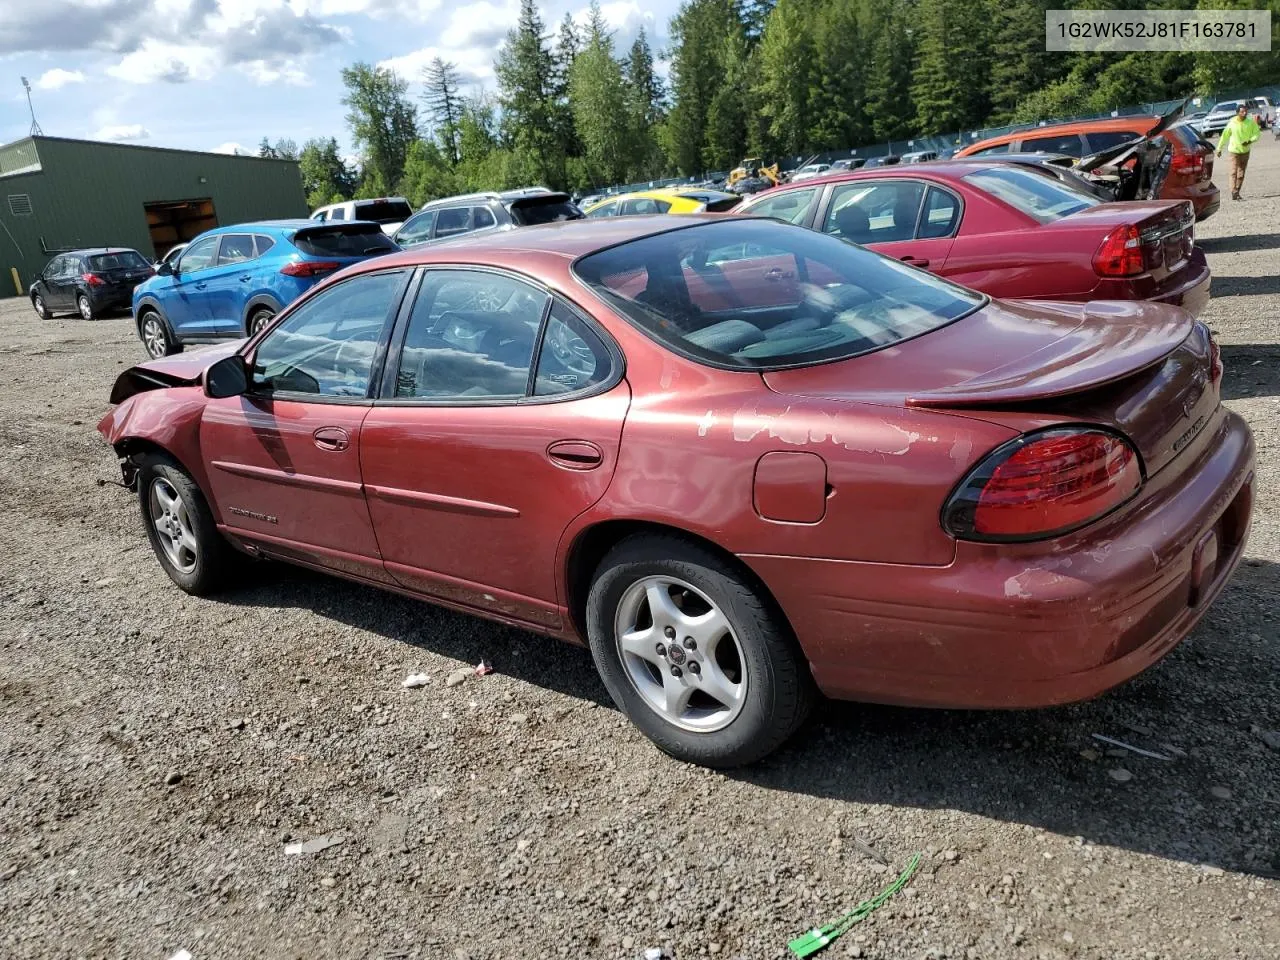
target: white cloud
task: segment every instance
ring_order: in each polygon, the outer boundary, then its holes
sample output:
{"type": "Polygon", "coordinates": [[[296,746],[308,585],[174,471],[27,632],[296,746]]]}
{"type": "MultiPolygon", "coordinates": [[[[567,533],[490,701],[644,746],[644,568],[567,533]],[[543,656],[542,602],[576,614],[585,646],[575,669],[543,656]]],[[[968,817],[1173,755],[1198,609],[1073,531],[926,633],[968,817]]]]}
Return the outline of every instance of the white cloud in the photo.
{"type": "Polygon", "coordinates": [[[109,125],[101,127],[91,135],[91,139],[110,141],[128,141],[148,139],[151,135],[149,130],[141,124],[125,124],[123,125],[109,125]]]}
{"type": "Polygon", "coordinates": [[[255,151],[253,151],[238,142],[230,141],[221,144],[213,148],[211,152],[216,154],[239,155],[255,155],[255,151]]]}
{"type": "Polygon", "coordinates": [[[35,85],[40,90],[57,90],[66,85],[85,82],[86,78],[84,74],[78,70],[71,71],[60,68],[54,68],[45,72],[36,80],[35,85]]]}
{"type": "Polygon", "coordinates": [[[489,0],[479,0],[453,9],[449,19],[436,44],[379,62],[378,66],[390,69],[409,82],[419,82],[423,71],[436,56],[456,65],[464,84],[485,84],[494,78],[493,63],[499,48],[508,31],[515,25],[519,14],[519,4],[511,2],[494,3],[489,0]]]}
{"type": "Polygon", "coordinates": [[[193,80],[209,80],[217,73],[220,63],[218,51],[208,47],[174,44],[147,38],[138,50],[128,54],[118,63],[107,68],[107,74],[133,84],[149,84],[158,82],[181,83],[193,80]]]}

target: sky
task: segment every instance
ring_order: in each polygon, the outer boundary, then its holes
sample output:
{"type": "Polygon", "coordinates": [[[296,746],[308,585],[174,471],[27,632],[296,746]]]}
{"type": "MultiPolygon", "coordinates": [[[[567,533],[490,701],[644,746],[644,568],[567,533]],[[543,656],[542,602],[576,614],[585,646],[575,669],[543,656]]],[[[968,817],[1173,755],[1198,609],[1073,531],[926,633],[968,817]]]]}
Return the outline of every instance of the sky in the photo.
{"type": "MultiPolygon", "coordinates": [[[[419,96],[421,70],[436,55],[456,63],[467,87],[494,91],[493,57],[518,14],[518,1],[499,0],[453,3],[442,0],[0,0],[0,144],[28,136],[31,121],[21,77],[29,80],[37,119],[45,135],[223,152],[254,152],[263,136],[303,141],[315,137],[337,137],[345,152],[352,153],[342,100],[341,68],[359,60],[389,66],[411,83],[411,95],[419,96]]],[[[621,53],[643,25],[656,52],[667,45],[667,25],[680,0],[615,0],[601,4],[621,53]]],[[[554,32],[566,11],[585,21],[587,0],[556,0],[539,5],[549,31],[554,32]]]]}

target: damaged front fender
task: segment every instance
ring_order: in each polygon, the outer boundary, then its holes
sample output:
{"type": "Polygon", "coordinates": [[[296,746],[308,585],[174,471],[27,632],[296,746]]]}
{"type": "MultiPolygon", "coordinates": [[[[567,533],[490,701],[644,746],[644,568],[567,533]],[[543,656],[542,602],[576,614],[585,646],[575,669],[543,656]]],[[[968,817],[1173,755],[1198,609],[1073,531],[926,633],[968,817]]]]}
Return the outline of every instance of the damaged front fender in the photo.
{"type": "Polygon", "coordinates": [[[137,456],[160,450],[177,460],[207,495],[209,487],[200,447],[200,422],[207,401],[201,387],[191,385],[161,389],[147,387],[145,392],[131,394],[111,409],[98,424],[98,431],[112,446],[120,457],[124,483],[132,489],[136,480],[137,456]]]}

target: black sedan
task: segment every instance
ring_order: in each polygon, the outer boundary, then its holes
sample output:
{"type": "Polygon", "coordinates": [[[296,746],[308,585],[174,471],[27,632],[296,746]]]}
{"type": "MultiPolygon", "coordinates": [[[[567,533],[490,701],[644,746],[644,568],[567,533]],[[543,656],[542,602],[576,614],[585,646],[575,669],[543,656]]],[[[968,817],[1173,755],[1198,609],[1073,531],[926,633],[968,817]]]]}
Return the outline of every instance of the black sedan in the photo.
{"type": "Polygon", "coordinates": [[[100,247],[61,253],[51,259],[30,289],[29,294],[36,313],[43,319],[49,319],[56,312],[77,312],[84,320],[92,320],[113,309],[129,309],[134,288],[152,275],[151,263],[136,250],[125,248],[100,247]]]}

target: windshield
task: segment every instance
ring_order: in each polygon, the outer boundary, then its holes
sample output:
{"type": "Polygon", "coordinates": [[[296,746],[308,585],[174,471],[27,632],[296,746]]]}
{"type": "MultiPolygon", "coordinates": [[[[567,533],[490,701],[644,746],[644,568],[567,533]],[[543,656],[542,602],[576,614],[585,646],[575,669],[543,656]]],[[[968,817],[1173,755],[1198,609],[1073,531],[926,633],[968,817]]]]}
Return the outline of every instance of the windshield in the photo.
{"type": "Polygon", "coordinates": [[[1085,194],[1058,181],[1027,170],[1015,167],[994,167],[973,172],[963,177],[966,181],[982,189],[1042,223],[1048,223],[1103,202],[1096,197],[1085,194]]]}
{"type": "Polygon", "coordinates": [[[1237,111],[1242,101],[1227,101],[1215,105],[1210,112],[1214,113],[1233,113],[1237,111]]]}
{"type": "Polygon", "coordinates": [[[88,258],[90,270],[105,272],[115,270],[144,270],[149,269],[150,265],[137,251],[128,250],[108,254],[94,255],[88,258]]]}
{"type": "Polygon", "coordinates": [[[374,200],[355,203],[355,219],[375,222],[381,224],[402,223],[414,214],[408,202],[403,200],[374,200]]]}
{"type": "Polygon", "coordinates": [[[842,359],[877,350],[938,328],[974,310],[984,302],[983,296],[836,238],[778,221],[734,219],[665,232],[635,240],[590,255],[575,263],[575,274],[629,321],[676,352],[719,366],[774,369],[842,359]]]}
{"type": "Polygon", "coordinates": [[[518,225],[528,226],[559,221],[582,219],[584,214],[566,195],[549,194],[513,201],[509,209],[512,218],[518,225]]]}

